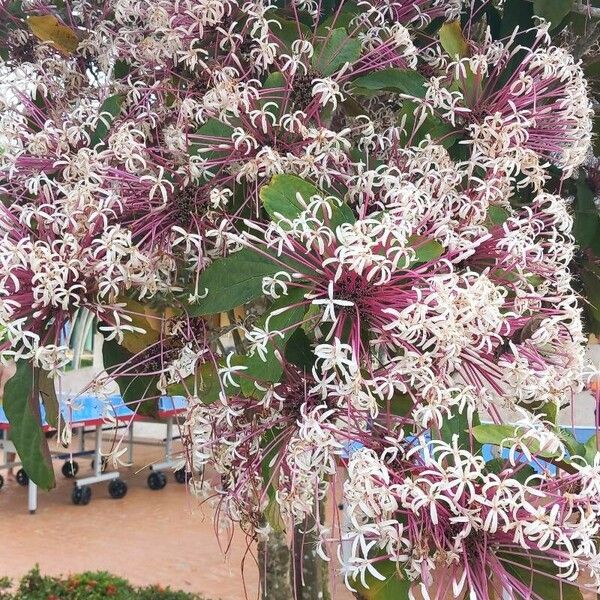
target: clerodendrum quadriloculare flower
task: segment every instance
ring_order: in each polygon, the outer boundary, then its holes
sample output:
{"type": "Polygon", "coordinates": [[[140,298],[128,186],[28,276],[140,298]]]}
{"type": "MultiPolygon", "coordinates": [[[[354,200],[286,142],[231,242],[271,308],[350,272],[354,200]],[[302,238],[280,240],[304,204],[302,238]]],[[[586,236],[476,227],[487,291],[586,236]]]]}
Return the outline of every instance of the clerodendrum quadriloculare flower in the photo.
{"type": "Polygon", "coordinates": [[[599,482],[598,457],[572,458],[580,452],[556,425],[555,413],[571,402],[582,368],[583,334],[569,267],[574,249],[567,201],[547,191],[553,169],[568,177],[587,154],[590,138],[590,107],[581,67],[564,50],[552,46],[542,22],[530,48],[519,48],[517,35],[498,40],[480,22],[466,25],[451,56],[438,33],[444,21],[484,14],[464,2],[440,0],[338,2],[328,16],[318,2],[104,0],[55,8],[28,1],[22,15],[2,3],[0,85],[0,179],[2,244],[0,248],[0,322],[8,328],[6,349],[58,376],[68,358],[60,333],[79,307],[98,315],[107,344],[121,343],[128,360],[111,367],[121,378],[152,377],[141,397],[177,390],[192,400],[187,429],[195,466],[210,465],[222,478],[214,493],[222,514],[258,538],[274,526],[304,525],[314,515],[321,555],[338,545],[348,586],[364,586],[391,571],[440,597],[543,597],[527,583],[531,571],[572,582],[583,572],[592,586],[600,583],[596,544],[599,482]],[[321,518],[321,501],[342,492],[347,517],[343,532],[321,518]],[[486,462],[479,438],[491,426],[504,455],[486,462]],[[203,302],[236,295],[241,288],[238,305],[202,312],[203,302]],[[47,38],[27,16],[50,18],[62,36],[47,38]],[[226,267],[235,256],[246,258],[239,282],[226,267]],[[209,274],[225,264],[216,283],[209,274]],[[261,267],[256,295],[252,275],[261,267]]]}

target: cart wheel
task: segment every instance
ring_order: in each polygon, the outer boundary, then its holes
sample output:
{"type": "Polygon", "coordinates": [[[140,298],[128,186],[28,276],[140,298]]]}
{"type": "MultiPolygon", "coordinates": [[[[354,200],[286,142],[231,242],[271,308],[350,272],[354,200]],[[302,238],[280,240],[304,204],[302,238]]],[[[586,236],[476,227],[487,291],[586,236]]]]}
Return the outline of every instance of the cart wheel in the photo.
{"type": "Polygon", "coordinates": [[[109,484],[108,489],[110,496],[114,499],[121,499],[126,495],[127,491],[127,484],[123,480],[119,479],[113,479],[109,484]]]}
{"type": "Polygon", "coordinates": [[[162,489],[166,486],[167,482],[167,478],[166,478],[165,474],[159,471],[152,471],[149,475],[147,481],[147,486],[152,490],[158,490],[162,489]]]}
{"type": "Polygon", "coordinates": [[[76,461],[68,460],[63,463],[61,471],[64,477],[69,479],[74,478],[77,474],[79,469],[79,465],[76,461]]]}
{"type": "Polygon", "coordinates": [[[4,479],[2,475],[0,475],[0,490],[3,487],[4,483],[4,479]]]}
{"type": "MultiPolygon", "coordinates": [[[[101,471],[102,473],[106,472],[106,471],[108,467],[108,458],[106,457],[102,457],[101,460],[101,471]]],[[[91,464],[91,468],[95,470],[95,461],[96,460],[92,459],[91,464]]]]}
{"type": "Polygon", "coordinates": [[[29,483],[29,478],[27,474],[24,470],[25,469],[19,469],[16,474],[16,480],[19,485],[23,486],[27,486],[29,483]]]}
{"type": "Polygon", "coordinates": [[[191,478],[191,474],[184,469],[185,468],[182,468],[175,471],[174,474],[175,479],[178,483],[183,484],[187,483],[191,478]]]}
{"type": "Polygon", "coordinates": [[[90,486],[75,486],[72,493],[72,500],[73,504],[78,505],[86,505],[90,502],[92,494],[92,490],[90,486]]]}

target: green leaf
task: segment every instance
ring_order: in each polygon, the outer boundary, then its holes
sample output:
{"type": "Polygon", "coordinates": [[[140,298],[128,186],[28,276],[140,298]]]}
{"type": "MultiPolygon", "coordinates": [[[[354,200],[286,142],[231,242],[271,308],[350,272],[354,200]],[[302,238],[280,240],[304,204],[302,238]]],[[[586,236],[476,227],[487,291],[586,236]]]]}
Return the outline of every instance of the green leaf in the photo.
{"type": "Polygon", "coordinates": [[[587,248],[595,239],[598,228],[599,219],[598,210],[594,202],[594,194],[584,180],[577,180],[577,191],[574,220],[573,234],[578,245],[583,249],[587,248]]]}
{"type": "Polygon", "coordinates": [[[210,315],[228,311],[263,295],[262,286],[263,277],[271,276],[280,271],[285,270],[276,259],[259,253],[247,247],[224,258],[218,259],[209,265],[200,277],[198,287],[201,293],[205,290],[207,295],[196,303],[189,305],[188,311],[191,316],[210,315]]]}
{"type": "MultiPolygon", "coordinates": [[[[282,217],[290,220],[296,218],[303,212],[304,208],[297,195],[301,197],[307,204],[313,195],[324,196],[324,193],[311,183],[304,180],[294,175],[275,175],[268,184],[263,186],[260,191],[260,197],[267,212],[274,222],[278,222],[282,217]]],[[[331,202],[332,215],[328,226],[333,229],[342,224],[355,221],[354,215],[350,207],[343,201],[339,206],[337,202],[331,202]]]]}
{"type": "Polygon", "coordinates": [[[460,21],[454,21],[445,23],[439,30],[439,37],[441,45],[451,58],[459,57],[460,58],[468,57],[468,44],[462,31],[460,21]]]}
{"type": "Polygon", "coordinates": [[[218,150],[219,144],[229,144],[231,141],[231,135],[233,128],[226,124],[214,118],[209,118],[206,123],[196,130],[194,143],[190,145],[189,150],[190,156],[200,156],[204,159],[209,160],[227,155],[228,150],[218,150]]]}
{"type": "Polygon", "coordinates": [[[561,440],[564,444],[568,451],[571,457],[575,455],[585,457],[586,451],[586,446],[578,441],[570,429],[562,427],[558,427],[558,435],[561,440]]]}
{"type": "Polygon", "coordinates": [[[325,40],[316,46],[312,61],[313,68],[320,74],[327,77],[332,75],[338,71],[346,62],[350,63],[354,63],[360,56],[362,44],[358,39],[349,37],[345,29],[339,28],[331,31],[325,35],[325,40]]]}
{"type": "Polygon", "coordinates": [[[584,305],[586,310],[595,320],[600,321],[600,267],[589,261],[585,266],[586,267],[581,269],[580,274],[581,279],[584,285],[585,291],[584,297],[586,302],[584,305]]]}
{"type": "Polygon", "coordinates": [[[353,580],[352,585],[357,591],[356,595],[358,600],[407,600],[409,591],[412,583],[398,571],[394,562],[385,559],[375,563],[374,568],[387,579],[383,581],[376,578],[367,571],[365,578],[368,588],[364,588],[359,581],[353,580]]]}
{"type": "Polygon", "coordinates": [[[516,600],[527,600],[533,597],[549,600],[583,600],[582,592],[577,586],[555,577],[559,570],[551,560],[540,558],[523,549],[519,549],[518,553],[500,552],[496,555],[507,572],[517,579],[531,591],[525,597],[514,591],[516,600]]]}
{"type": "Polygon", "coordinates": [[[284,18],[276,14],[270,15],[270,19],[276,22],[270,29],[273,35],[279,39],[286,48],[290,49],[294,41],[298,39],[311,39],[311,34],[310,29],[305,25],[298,21],[284,18]]]}
{"type": "Polygon", "coordinates": [[[416,255],[411,266],[421,264],[432,261],[440,257],[444,251],[444,246],[436,240],[428,240],[421,238],[414,238],[409,240],[415,251],[416,255]]]}
{"type": "Polygon", "coordinates": [[[285,358],[290,362],[306,372],[310,372],[315,362],[316,358],[312,350],[311,343],[309,338],[303,328],[298,328],[292,334],[286,346],[285,353],[285,358]]]}
{"type": "Polygon", "coordinates": [[[416,121],[415,116],[418,106],[415,102],[408,100],[404,101],[401,109],[398,113],[398,123],[404,117],[406,117],[405,122],[406,136],[402,136],[401,142],[412,146],[416,146],[428,135],[436,142],[446,148],[453,146],[460,136],[460,132],[437,116],[429,114],[426,117],[421,123],[419,128],[415,129],[416,121]]]}
{"type": "Polygon", "coordinates": [[[274,336],[267,345],[267,352],[264,362],[257,352],[248,358],[245,364],[248,368],[242,374],[240,378],[242,390],[245,395],[253,396],[256,391],[255,381],[274,383],[280,380],[283,370],[280,359],[276,356],[276,349],[283,355],[288,342],[295,330],[299,328],[307,308],[307,303],[291,306],[303,302],[306,290],[302,288],[294,288],[286,295],[274,302],[268,313],[262,316],[258,323],[258,327],[264,328],[268,326],[268,331],[281,331],[284,337],[274,336]],[[286,310],[269,318],[274,313],[289,306],[286,310]]]}
{"type": "Polygon", "coordinates": [[[573,0],[533,0],[534,14],[545,19],[547,21],[551,23],[551,30],[557,27],[571,11],[573,7],[573,0]]]}
{"type": "MultiPolygon", "coordinates": [[[[469,429],[469,425],[465,409],[461,414],[456,409],[449,418],[445,419],[443,424],[440,430],[441,438],[445,443],[452,444],[453,436],[458,435],[458,443],[459,447],[470,451],[476,454],[481,448],[481,444],[471,436],[469,429]]],[[[479,425],[479,418],[476,413],[473,417],[473,426],[479,425]]]]}
{"type": "Polygon", "coordinates": [[[528,0],[506,0],[504,4],[501,28],[500,33],[500,37],[506,37],[512,34],[517,26],[522,30],[526,30],[530,28],[534,25],[533,18],[533,4],[528,0]]]}
{"type": "Polygon", "coordinates": [[[595,457],[598,451],[598,445],[597,434],[593,434],[584,444],[584,452],[583,457],[589,464],[593,463],[595,457]]]}
{"type": "Polygon", "coordinates": [[[352,0],[346,0],[340,10],[340,5],[339,0],[323,0],[321,5],[322,21],[318,29],[319,34],[326,32],[333,27],[342,27],[348,29],[353,19],[361,12],[361,8],[352,0]]]}
{"type": "Polygon", "coordinates": [[[504,208],[500,206],[494,205],[490,205],[488,208],[486,221],[492,226],[501,225],[508,219],[509,215],[508,211],[504,208]]]}
{"type": "Polygon", "coordinates": [[[156,417],[158,408],[158,399],[160,392],[156,386],[159,376],[142,374],[136,370],[136,362],[133,354],[114,340],[104,340],[102,348],[104,366],[107,371],[115,380],[118,385],[123,401],[133,410],[137,410],[137,414],[156,417]]]}
{"type": "MultiPolygon", "coordinates": [[[[473,434],[476,440],[480,443],[501,446],[504,440],[518,438],[519,436],[514,425],[481,424],[473,427],[473,434]]],[[[554,458],[559,454],[546,451],[540,451],[538,442],[534,440],[524,440],[523,444],[535,455],[545,458],[554,458]]]]}
{"type": "Polygon", "coordinates": [[[114,67],[113,72],[115,78],[120,79],[125,78],[130,72],[130,65],[125,61],[119,58],[115,63],[114,67]]]}
{"type": "Polygon", "coordinates": [[[119,94],[108,97],[100,107],[99,115],[99,119],[95,129],[91,134],[90,145],[92,148],[104,141],[109,131],[112,124],[120,113],[124,100],[124,96],[119,94]]]}
{"type": "MultiPolygon", "coordinates": [[[[197,393],[200,400],[205,404],[211,404],[218,400],[221,391],[233,393],[240,389],[233,386],[223,386],[218,375],[215,365],[211,363],[204,363],[199,366],[194,374],[186,378],[183,382],[169,385],[167,389],[170,395],[176,395],[187,396],[191,394],[197,393]]],[[[240,362],[234,360],[232,363],[240,362]]]]}
{"type": "Polygon", "coordinates": [[[54,381],[44,370],[38,369],[40,395],[45,411],[46,420],[51,427],[58,428],[58,421],[59,405],[55,389],[54,381]]]}
{"type": "Polygon", "coordinates": [[[498,457],[486,462],[486,468],[488,472],[498,475],[507,467],[515,472],[510,476],[522,484],[525,484],[528,478],[536,473],[535,469],[531,465],[523,464],[518,465],[518,469],[514,469],[505,459],[498,457]]]}
{"type": "Polygon", "coordinates": [[[39,388],[33,368],[30,363],[20,359],[17,363],[16,373],[6,384],[4,389],[3,404],[5,412],[11,427],[11,440],[14,444],[25,471],[31,480],[41,488],[48,490],[55,486],[55,481],[51,458],[46,438],[42,429],[39,396],[39,388]]]}
{"type": "Polygon", "coordinates": [[[404,70],[396,68],[390,68],[379,71],[375,71],[366,75],[359,77],[352,82],[355,93],[364,93],[364,89],[369,92],[392,91],[410,95],[419,98],[424,98],[426,91],[424,85],[427,81],[425,77],[413,70],[404,70]]]}

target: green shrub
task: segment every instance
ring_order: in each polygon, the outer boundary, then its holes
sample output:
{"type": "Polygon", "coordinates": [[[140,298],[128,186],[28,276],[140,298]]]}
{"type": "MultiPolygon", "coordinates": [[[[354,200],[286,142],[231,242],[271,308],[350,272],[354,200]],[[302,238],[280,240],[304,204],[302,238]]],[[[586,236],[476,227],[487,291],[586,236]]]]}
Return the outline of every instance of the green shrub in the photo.
{"type": "Polygon", "coordinates": [[[0,578],[0,600],[155,600],[205,600],[201,596],[158,586],[134,587],[128,581],[105,572],[88,572],[70,576],[66,578],[60,577],[42,576],[37,565],[22,578],[16,591],[10,593],[11,581],[7,577],[0,578]]]}

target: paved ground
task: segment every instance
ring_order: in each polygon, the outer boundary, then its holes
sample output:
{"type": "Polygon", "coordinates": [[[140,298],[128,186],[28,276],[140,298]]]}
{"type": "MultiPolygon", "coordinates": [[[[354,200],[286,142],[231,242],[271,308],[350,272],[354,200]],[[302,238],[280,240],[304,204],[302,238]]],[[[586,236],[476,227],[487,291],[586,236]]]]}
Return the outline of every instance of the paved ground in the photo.
{"type": "MultiPolygon", "coordinates": [[[[38,513],[32,516],[27,513],[26,489],[13,482],[7,483],[0,493],[0,521],[1,559],[0,574],[17,578],[38,562],[43,573],[54,574],[76,572],[87,570],[105,570],[126,577],[136,584],[158,584],[201,593],[214,600],[241,600],[246,597],[242,580],[246,581],[247,598],[257,598],[257,571],[251,556],[247,557],[243,577],[241,565],[245,550],[245,539],[237,533],[226,558],[220,548],[215,534],[211,512],[188,494],[184,486],[175,482],[169,473],[169,484],[161,491],[150,491],[146,486],[147,469],[136,474],[134,469],[122,470],[129,485],[128,495],[122,500],[110,499],[105,484],[94,485],[92,501],[88,506],[74,506],[70,499],[73,484],[59,473],[60,463],[56,462],[58,487],[50,493],[40,493],[38,513]]],[[[157,459],[160,451],[146,447],[136,450],[136,463],[143,465],[157,459]]],[[[82,474],[89,470],[89,458],[81,461],[82,474]]]]}
{"type": "MultiPolygon", "coordinates": [[[[168,485],[160,491],[150,491],[146,484],[148,472],[147,465],[162,459],[162,449],[137,445],[134,456],[135,467],[120,470],[129,487],[126,497],[120,500],[110,499],[106,483],[94,485],[92,499],[88,506],[76,506],[71,503],[72,481],[65,479],[60,472],[62,462],[55,461],[57,488],[48,493],[40,492],[38,512],[30,516],[27,510],[27,490],[14,482],[7,482],[0,492],[0,574],[18,578],[37,563],[44,574],[65,574],[91,570],[105,570],[124,577],[139,585],[156,584],[203,594],[207,600],[253,600],[258,598],[258,573],[254,558],[243,535],[236,530],[232,540],[224,533],[217,539],[212,511],[207,504],[203,505],[168,473],[168,485]]],[[[137,434],[162,439],[164,427],[151,424],[136,424],[137,434]]],[[[344,589],[341,582],[335,584],[333,600],[350,600],[354,597],[344,589]]],[[[78,459],[81,468],[78,477],[91,475],[90,459],[78,459]]]]}

